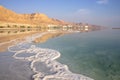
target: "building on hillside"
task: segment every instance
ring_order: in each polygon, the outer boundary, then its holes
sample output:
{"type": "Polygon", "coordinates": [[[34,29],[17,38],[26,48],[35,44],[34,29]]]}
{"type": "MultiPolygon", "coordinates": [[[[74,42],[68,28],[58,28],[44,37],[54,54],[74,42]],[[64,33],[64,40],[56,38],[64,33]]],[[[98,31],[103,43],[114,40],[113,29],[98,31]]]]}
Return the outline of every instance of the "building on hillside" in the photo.
{"type": "Polygon", "coordinates": [[[54,25],[50,24],[47,26],[49,32],[50,31],[60,31],[62,27],[59,25],[54,25]]]}
{"type": "Polygon", "coordinates": [[[67,31],[68,29],[68,27],[67,26],[62,26],[63,30],[63,31],[67,31]]]}
{"type": "Polygon", "coordinates": [[[88,31],[89,27],[87,24],[86,26],[83,27],[85,27],[84,30],[87,31],[88,31]]]}

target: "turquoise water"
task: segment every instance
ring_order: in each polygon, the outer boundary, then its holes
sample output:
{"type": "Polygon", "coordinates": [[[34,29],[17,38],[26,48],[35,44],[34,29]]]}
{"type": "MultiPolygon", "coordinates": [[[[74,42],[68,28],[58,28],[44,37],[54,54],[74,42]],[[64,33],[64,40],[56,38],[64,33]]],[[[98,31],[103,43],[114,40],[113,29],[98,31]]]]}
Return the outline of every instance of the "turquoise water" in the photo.
{"type": "Polygon", "coordinates": [[[107,30],[97,31],[82,33],[77,33],[67,34],[63,36],[60,36],[55,38],[49,39],[46,43],[34,44],[40,47],[42,47],[54,49],[60,51],[61,55],[61,57],[57,60],[60,62],[65,64],[69,66],[69,69],[73,72],[82,74],[90,77],[96,80],[120,80],[120,30],[110,30],[111,29],[107,30]]]}

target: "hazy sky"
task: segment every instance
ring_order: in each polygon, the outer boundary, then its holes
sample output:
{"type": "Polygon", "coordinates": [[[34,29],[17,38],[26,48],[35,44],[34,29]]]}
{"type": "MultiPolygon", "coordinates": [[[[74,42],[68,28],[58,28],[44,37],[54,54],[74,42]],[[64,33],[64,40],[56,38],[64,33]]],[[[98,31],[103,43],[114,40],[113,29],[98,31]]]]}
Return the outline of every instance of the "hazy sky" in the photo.
{"type": "Polygon", "coordinates": [[[120,0],[0,0],[0,5],[1,5],[18,13],[32,13],[36,12],[43,13],[49,16],[50,17],[59,19],[67,21],[76,22],[87,22],[87,23],[100,25],[114,27],[120,27],[120,0]]]}

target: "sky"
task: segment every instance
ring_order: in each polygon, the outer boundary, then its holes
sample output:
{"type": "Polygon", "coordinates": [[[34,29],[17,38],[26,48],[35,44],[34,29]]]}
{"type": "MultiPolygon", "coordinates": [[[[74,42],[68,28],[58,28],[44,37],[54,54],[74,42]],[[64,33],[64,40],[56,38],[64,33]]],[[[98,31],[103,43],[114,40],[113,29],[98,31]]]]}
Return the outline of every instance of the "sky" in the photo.
{"type": "Polygon", "coordinates": [[[52,18],[54,18],[70,22],[80,22],[92,24],[104,26],[109,27],[120,27],[120,0],[0,0],[0,5],[4,6],[5,7],[18,13],[43,13],[52,18]]]}

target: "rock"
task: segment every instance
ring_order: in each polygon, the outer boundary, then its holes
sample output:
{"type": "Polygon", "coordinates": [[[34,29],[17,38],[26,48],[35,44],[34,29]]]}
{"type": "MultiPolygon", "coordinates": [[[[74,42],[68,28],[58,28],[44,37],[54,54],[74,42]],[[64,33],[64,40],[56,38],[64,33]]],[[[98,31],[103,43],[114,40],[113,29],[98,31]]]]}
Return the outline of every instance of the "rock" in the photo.
{"type": "Polygon", "coordinates": [[[18,14],[14,12],[11,10],[9,10],[5,8],[2,6],[0,6],[0,21],[7,22],[17,23],[26,24],[38,25],[47,24],[65,24],[65,22],[57,19],[49,18],[47,15],[40,13],[24,14],[18,14]]]}

